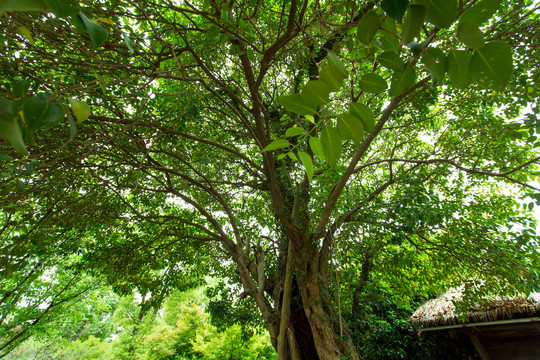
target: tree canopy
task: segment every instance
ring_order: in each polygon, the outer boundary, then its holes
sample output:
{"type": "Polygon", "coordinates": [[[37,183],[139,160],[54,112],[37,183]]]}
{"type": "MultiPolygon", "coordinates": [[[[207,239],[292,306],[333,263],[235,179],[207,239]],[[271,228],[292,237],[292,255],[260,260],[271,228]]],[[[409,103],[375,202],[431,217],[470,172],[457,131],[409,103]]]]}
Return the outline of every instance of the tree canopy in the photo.
{"type": "MultiPolygon", "coordinates": [[[[0,158],[3,226],[0,259],[2,279],[0,324],[4,340],[24,333],[34,320],[16,320],[24,298],[55,302],[58,295],[40,300],[35,293],[51,275],[104,277],[120,294],[137,290],[143,298],[142,311],[157,307],[173,289],[188,288],[208,273],[237,282],[237,301],[259,312],[281,359],[318,359],[359,358],[342,311],[361,311],[362,292],[370,277],[408,297],[416,292],[439,291],[453,284],[467,284],[467,292],[529,292],[538,282],[540,259],[532,210],[538,197],[539,94],[538,9],[534,1],[464,0],[301,1],[220,0],[4,1],[0,5],[0,49],[4,55],[0,72],[0,158]]],[[[0,351],[8,351],[12,343],[0,342],[0,351]]],[[[81,282],[68,290],[86,291],[81,282]]]]}

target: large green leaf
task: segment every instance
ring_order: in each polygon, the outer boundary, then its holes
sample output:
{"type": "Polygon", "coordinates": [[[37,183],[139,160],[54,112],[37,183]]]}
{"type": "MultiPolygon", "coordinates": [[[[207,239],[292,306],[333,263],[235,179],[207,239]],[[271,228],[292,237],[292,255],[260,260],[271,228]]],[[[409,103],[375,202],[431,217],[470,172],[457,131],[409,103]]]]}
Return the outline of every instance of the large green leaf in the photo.
{"type": "Polygon", "coordinates": [[[339,58],[338,56],[331,52],[327,53],[328,64],[332,69],[334,71],[340,76],[344,79],[348,76],[348,72],[345,66],[339,58]]]}
{"type": "Polygon", "coordinates": [[[339,133],[342,139],[347,140],[351,139],[355,142],[361,142],[363,138],[364,134],[364,128],[362,120],[356,116],[350,113],[346,113],[338,116],[337,125],[339,133]]]}
{"type": "Polygon", "coordinates": [[[90,20],[81,12],[79,12],[78,16],[82,21],[92,41],[94,48],[97,48],[105,42],[107,41],[109,34],[107,30],[106,30],[100,25],[90,20]]]}
{"type": "Polygon", "coordinates": [[[409,0],[383,0],[381,5],[382,9],[386,12],[387,15],[401,23],[403,16],[405,13],[409,0]]]}
{"type": "Polygon", "coordinates": [[[64,17],[77,15],[81,11],[77,0],[45,0],[44,1],[55,15],[62,18],[64,17]]]}
{"type": "Polygon", "coordinates": [[[329,91],[332,92],[338,91],[341,87],[344,79],[347,77],[348,73],[347,69],[338,57],[334,53],[328,52],[327,57],[328,63],[322,67],[319,76],[319,80],[324,82],[328,87],[329,91]]]}
{"type": "Polygon", "coordinates": [[[324,126],[321,131],[321,141],[323,146],[323,150],[326,158],[328,162],[331,167],[335,167],[336,164],[341,155],[342,147],[342,141],[340,137],[337,129],[331,126],[324,126]]]}
{"type": "Polygon", "coordinates": [[[304,167],[309,180],[311,181],[313,177],[313,163],[311,157],[306,152],[300,151],[298,153],[298,157],[303,165],[304,167]]]}
{"type": "Polygon", "coordinates": [[[457,14],[457,0],[414,0],[414,4],[424,5],[426,10],[425,20],[440,28],[445,28],[450,27],[454,20],[457,14]]]}
{"type": "Polygon", "coordinates": [[[319,79],[327,84],[328,88],[332,92],[338,91],[341,87],[344,79],[340,74],[340,72],[333,68],[329,66],[324,66],[319,74],[319,79]]]}
{"type": "Polygon", "coordinates": [[[277,139],[273,141],[264,148],[263,147],[262,152],[270,151],[275,150],[286,148],[291,145],[289,141],[285,139],[277,139]]]}
{"type": "Polygon", "coordinates": [[[390,17],[388,15],[380,27],[385,31],[381,31],[380,44],[382,50],[388,51],[392,51],[396,53],[399,52],[400,42],[397,30],[396,21],[390,17]]]}
{"type": "Polygon", "coordinates": [[[477,25],[480,25],[490,19],[500,6],[502,0],[481,0],[476,3],[465,11],[460,17],[460,21],[467,22],[471,22],[477,25]]]}
{"type": "Polygon", "coordinates": [[[303,101],[307,104],[311,106],[321,106],[325,104],[329,101],[329,96],[330,90],[328,85],[324,81],[318,80],[310,80],[305,86],[302,90],[301,94],[303,101]]]}
{"type": "Polygon", "coordinates": [[[389,95],[393,97],[398,96],[402,94],[410,88],[415,82],[416,78],[416,74],[414,66],[410,64],[407,64],[403,72],[396,72],[392,75],[391,82],[391,86],[389,91],[389,95]]]}
{"type": "Polygon", "coordinates": [[[378,93],[387,90],[387,84],[385,80],[380,76],[376,74],[372,73],[368,73],[368,74],[363,75],[358,84],[361,90],[370,93],[378,93]]]}
{"type": "Polygon", "coordinates": [[[377,61],[383,66],[388,69],[396,71],[403,71],[404,69],[405,64],[397,53],[393,51],[386,51],[382,53],[377,57],[377,61]]]}
{"type": "Polygon", "coordinates": [[[362,16],[358,24],[357,29],[357,35],[360,42],[366,45],[370,44],[378,30],[380,26],[380,20],[378,15],[372,10],[370,10],[362,16]]]}
{"type": "Polygon", "coordinates": [[[358,102],[356,103],[351,103],[349,112],[361,120],[363,124],[364,130],[371,133],[374,127],[374,115],[372,110],[368,106],[358,102]]]}
{"type": "Polygon", "coordinates": [[[307,104],[303,98],[300,94],[292,94],[290,95],[283,95],[277,98],[277,102],[284,107],[289,110],[297,114],[302,115],[313,115],[317,112],[316,107],[311,105],[307,104]]]}
{"type": "Polygon", "coordinates": [[[425,13],[425,6],[421,5],[410,4],[402,27],[402,43],[407,44],[414,40],[415,37],[419,34],[424,21],[425,13]]]}
{"type": "Polygon", "coordinates": [[[309,140],[309,145],[313,153],[322,161],[326,159],[323,148],[322,143],[320,139],[316,137],[310,137],[309,140]]]}
{"type": "Polygon", "coordinates": [[[0,12],[13,11],[25,11],[23,12],[32,11],[47,11],[49,10],[47,6],[44,1],[40,0],[2,0],[0,3],[0,12]]]}
{"type": "Polygon", "coordinates": [[[487,89],[499,90],[503,89],[513,72],[513,67],[512,52],[510,46],[506,43],[502,41],[492,41],[475,51],[470,63],[471,67],[471,77],[473,81],[479,84],[482,88],[487,89]]]}
{"type": "Polygon", "coordinates": [[[470,83],[470,64],[472,55],[469,51],[463,50],[450,50],[448,57],[448,73],[449,77],[453,84],[459,88],[463,89],[467,87],[470,83]]]}
{"type": "Polygon", "coordinates": [[[485,41],[484,39],[484,35],[480,29],[478,25],[471,21],[460,21],[458,24],[457,35],[458,39],[462,42],[469,47],[476,49],[484,45],[485,41]]]}
{"type": "Polygon", "coordinates": [[[442,83],[443,80],[448,67],[448,64],[446,56],[443,51],[437,48],[428,48],[424,53],[422,57],[422,61],[427,67],[433,81],[433,85],[436,86],[442,83]]]}

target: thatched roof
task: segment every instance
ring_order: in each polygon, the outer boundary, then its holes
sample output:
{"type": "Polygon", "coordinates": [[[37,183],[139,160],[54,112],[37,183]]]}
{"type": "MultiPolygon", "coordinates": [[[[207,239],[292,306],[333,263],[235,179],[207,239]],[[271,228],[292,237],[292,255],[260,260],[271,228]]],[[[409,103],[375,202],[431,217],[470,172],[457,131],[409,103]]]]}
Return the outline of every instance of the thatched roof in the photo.
{"type": "Polygon", "coordinates": [[[503,320],[516,319],[540,316],[540,293],[531,294],[528,298],[496,298],[487,302],[487,305],[477,305],[469,308],[467,312],[459,313],[456,309],[454,302],[461,300],[461,291],[456,289],[451,289],[437,298],[428,301],[415,311],[415,313],[409,318],[409,322],[416,328],[422,329],[453,325],[472,323],[489,322],[503,320]]]}

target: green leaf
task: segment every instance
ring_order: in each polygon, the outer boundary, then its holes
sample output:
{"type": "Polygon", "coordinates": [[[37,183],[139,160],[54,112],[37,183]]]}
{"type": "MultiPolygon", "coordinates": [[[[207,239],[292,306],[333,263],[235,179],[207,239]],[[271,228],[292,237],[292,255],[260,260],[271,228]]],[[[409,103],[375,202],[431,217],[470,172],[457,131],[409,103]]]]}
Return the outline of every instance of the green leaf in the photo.
{"type": "Polygon", "coordinates": [[[310,137],[309,140],[309,145],[313,153],[322,161],[326,159],[323,148],[322,143],[320,139],[315,137],[310,137]]]}
{"type": "Polygon", "coordinates": [[[305,103],[312,106],[321,106],[325,104],[329,101],[329,96],[330,90],[328,86],[324,81],[318,80],[310,80],[302,90],[301,95],[305,103]]]}
{"type": "Polygon", "coordinates": [[[306,171],[309,180],[311,181],[313,177],[313,163],[311,158],[306,152],[300,151],[299,150],[298,155],[298,156],[306,171]]]}
{"type": "Polygon", "coordinates": [[[362,16],[358,24],[357,29],[357,35],[360,42],[366,45],[370,44],[378,30],[380,26],[380,20],[378,15],[372,9],[362,16]]]}
{"type": "Polygon", "coordinates": [[[470,21],[460,21],[458,24],[457,35],[458,39],[466,45],[471,48],[476,49],[484,45],[485,41],[484,39],[484,35],[480,29],[478,25],[470,21]]]}
{"type": "Polygon", "coordinates": [[[454,85],[461,89],[466,88],[470,83],[470,66],[472,54],[468,51],[464,50],[450,50],[448,57],[448,74],[450,79],[454,85]]]}
{"type": "Polygon", "coordinates": [[[294,161],[298,161],[298,159],[294,153],[290,151],[285,154],[294,161]]]}
{"type": "Polygon", "coordinates": [[[20,79],[22,78],[17,78],[12,81],[11,84],[13,92],[16,96],[22,97],[26,96],[27,93],[29,89],[30,83],[28,80],[20,79]]]}
{"type": "Polygon", "coordinates": [[[401,23],[403,16],[405,13],[409,0],[383,0],[381,5],[382,9],[386,12],[386,14],[400,23],[401,23]]]}
{"type": "Polygon", "coordinates": [[[359,85],[360,89],[366,92],[371,93],[378,93],[387,90],[387,84],[385,80],[380,76],[376,74],[372,73],[365,74],[360,80],[359,85]]]}
{"type": "Polygon", "coordinates": [[[334,71],[343,79],[347,78],[348,74],[348,72],[345,66],[339,58],[338,56],[331,52],[327,53],[328,64],[332,69],[334,71]]]}
{"type": "Polygon", "coordinates": [[[24,165],[25,167],[25,175],[28,176],[32,175],[34,173],[34,169],[33,165],[31,161],[25,161],[24,165]]]}
{"type": "Polygon", "coordinates": [[[342,143],[337,129],[333,127],[329,126],[324,126],[321,131],[321,140],[323,147],[324,154],[328,162],[331,167],[335,167],[340,156],[341,156],[342,147],[342,143]]]}
{"type": "Polygon", "coordinates": [[[358,102],[350,104],[350,108],[349,112],[358,118],[362,121],[364,130],[371,133],[374,128],[374,115],[372,110],[367,106],[358,102]]]}
{"type": "Polygon", "coordinates": [[[302,115],[313,115],[317,113],[316,107],[308,104],[304,101],[303,97],[299,94],[292,94],[290,95],[283,95],[277,98],[277,102],[284,107],[289,110],[297,114],[302,115]]]}
{"type": "Polygon", "coordinates": [[[364,128],[362,120],[356,116],[350,113],[346,113],[338,116],[337,125],[339,133],[342,139],[347,140],[351,139],[355,142],[358,143],[362,141],[364,134],[364,128]]]}
{"type": "Polygon", "coordinates": [[[26,183],[23,181],[18,179],[17,181],[16,190],[19,193],[21,193],[25,191],[26,189],[26,183]]]}
{"type": "Polygon", "coordinates": [[[72,115],[68,113],[67,115],[69,123],[70,129],[70,137],[69,139],[70,141],[74,139],[78,131],[76,121],[74,120],[72,115]]]}
{"type": "Polygon", "coordinates": [[[404,70],[405,65],[404,63],[396,52],[392,51],[386,51],[382,53],[377,57],[377,61],[384,67],[388,69],[400,72],[404,70]]]}
{"type": "Polygon", "coordinates": [[[457,14],[457,0],[415,0],[414,4],[424,5],[426,10],[425,20],[440,28],[445,28],[450,27],[454,20],[457,14]]]}
{"type": "Polygon", "coordinates": [[[0,136],[7,142],[12,145],[15,150],[22,155],[26,155],[28,152],[25,145],[22,137],[22,133],[20,128],[16,117],[8,117],[0,116],[0,136]]]}
{"type": "Polygon", "coordinates": [[[127,35],[129,34],[123,33],[123,40],[127,47],[129,52],[133,55],[134,53],[134,43],[132,39],[127,35]]]}
{"type": "Polygon", "coordinates": [[[2,153],[0,153],[0,161],[8,161],[13,160],[13,156],[12,158],[10,155],[2,153]]]}
{"type": "Polygon", "coordinates": [[[79,124],[87,120],[91,112],[91,110],[89,106],[85,102],[78,100],[70,98],[68,100],[71,106],[71,108],[79,124]]]}
{"type": "Polygon", "coordinates": [[[276,139],[266,146],[262,151],[263,152],[281,149],[285,148],[291,145],[289,141],[285,139],[276,139]]]}
{"type": "Polygon", "coordinates": [[[422,57],[422,61],[427,68],[432,78],[433,84],[435,86],[442,83],[443,80],[448,67],[447,59],[443,51],[437,48],[428,48],[424,53],[422,57]]]}
{"type": "Polygon", "coordinates": [[[86,29],[89,34],[93,44],[94,50],[107,41],[109,34],[107,30],[100,25],[90,20],[81,12],[79,12],[78,16],[82,21],[86,29]]]}
{"type": "Polygon", "coordinates": [[[209,27],[206,32],[206,38],[210,40],[215,39],[218,35],[219,37],[220,33],[221,29],[217,26],[213,25],[214,26],[209,27]]]}
{"type": "Polygon", "coordinates": [[[325,82],[331,93],[332,92],[338,91],[341,87],[344,79],[339,72],[329,66],[324,66],[320,72],[319,76],[319,80],[325,82]]]}
{"type": "Polygon", "coordinates": [[[80,11],[79,3],[75,0],[44,0],[44,1],[56,16],[62,18],[69,16],[76,16],[80,11]]]}
{"type": "Polygon", "coordinates": [[[49,10],[46,4],[41,0],[2,0],[0,3],[0,12],[13,11],[21,11],[25,12],[32,11],[43,11],[47,12],[49,10]]]}
{"type": "Polygon", "coordinates": [[[410,4],[402,27],[402,43],[407,44],[414,40],[415,37],[419,34],[424,21],[425,13],[425,6],[421,5],[410,4]]]}
{"type": "Polygon", "coordinates": [[[58,124],[64,117],[64,111],[61,106],[56,103],[50,102],[49,102],[46,110],[43,116],[43,126],[48,127],[58,124]]]}
{"type": "Polygon", "coordinates": [[[23,108],[24,119],[30,131],[32,132],[40,128],[43,124],[43,118],[48,106],[48,102],[43,99],[43,97],[38,95],[32,97],[25,102],[23,108]]]}
{"type": "Polygon", "coordinates": [[[28,40],[30,44],[34,44],[34,39],[31,32],[28,28],[21,26],[20,26],[15,29],[17,29],[17,33],[22,36],[28,40]]]}
{"type": "Polygon", "coordinates": [[[287,137],[291,137],[300,135],[304,134],[304,130],[302,127],[296,126],[294,126],[287,129],[285,135],[287,137]]]}
{"type": "Polygon", "coordinates": [[[476,3],[465,11],[460,17],[460,21],[473,23],[479,26],[491,18],[494,13],[499,9],[501,4],[501,0],[481,0],[476,3]]]}
{"type": "Polygon", "coordinates": [[[410,64],[407,64],[403,72],[395,72],[391,79],[391,85],[389,95],[393,97],[398,96],[402,94],[410,88],[415,82],[416,78],[416,74],[414,66],[410,64]]]}
{"type": "Polygon", "coordinates": [[[509,45],[502,41],[491,41],[482,47],[476,50],[473,55],[470,63],[471,67],[471,77],[474,82],[478,83],[481,87],[485,89],[502,90],[513,73],[513,66],[512,51],[509,45]]]}

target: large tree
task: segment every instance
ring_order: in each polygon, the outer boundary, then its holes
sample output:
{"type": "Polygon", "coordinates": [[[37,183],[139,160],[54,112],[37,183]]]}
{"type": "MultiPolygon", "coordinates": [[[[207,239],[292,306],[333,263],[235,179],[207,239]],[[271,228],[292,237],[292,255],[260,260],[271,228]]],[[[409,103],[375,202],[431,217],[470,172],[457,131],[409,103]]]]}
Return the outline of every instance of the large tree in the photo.
{"type": "MultiPolygon", "coordinates": [[[[80,230],[80,240],[73,246],[85,266],[104,275],[119,289],[135,287],[143,294],[158,295],[155,302],[194,271],[213,271],[238,281],[243,288],[240,298],[250,297],[261,315],[281,359],[318,359],[358,358],[340,311],[339,284],[332,280],[332,268],[347,269],[346,259],[364,264],[356,285],[359,293],[375,258],[382,264],[376,276],[423,274],[419,266],[448,270],[439,272],[441,284],[482,279],[493,289],[511,282],[516,290],[529,291],[538,275],[537,240],[509,192],[535,198],[538,166],[536,114],[523,114],[536,106],[538,91],[538,48],[533,45],[538,31],[538,13],[533,1],[394,0],[372,1],[229,1],[105,0],[97,1],[9,0],[0,5],[3,59],[0,80],[5,85],[0,100],[0,134],[4,140],[2,191],[20,206],[35,203],[34,219],[54,218],[54,227],[80,230]],[[381,260],[381,248],[396,261],[381,260]],[[398,256],[412,253],[404,263],[398,256]]],[[[7,262],[17,262],[25,242],[18,237],[2,248],[7,262]]],[[[361,298],[351,292],[353,304],[361,298]]]]}

